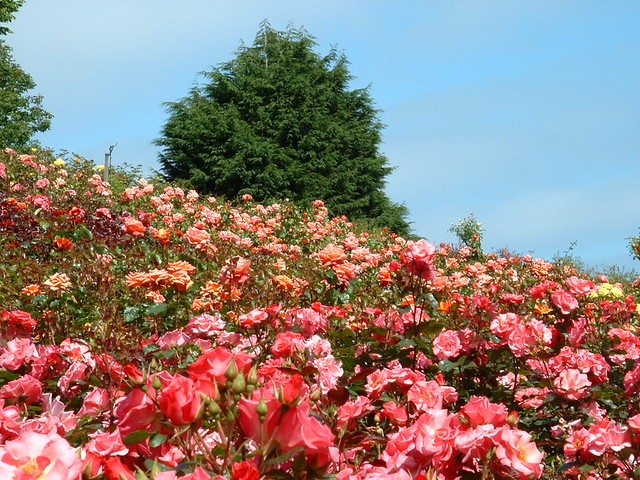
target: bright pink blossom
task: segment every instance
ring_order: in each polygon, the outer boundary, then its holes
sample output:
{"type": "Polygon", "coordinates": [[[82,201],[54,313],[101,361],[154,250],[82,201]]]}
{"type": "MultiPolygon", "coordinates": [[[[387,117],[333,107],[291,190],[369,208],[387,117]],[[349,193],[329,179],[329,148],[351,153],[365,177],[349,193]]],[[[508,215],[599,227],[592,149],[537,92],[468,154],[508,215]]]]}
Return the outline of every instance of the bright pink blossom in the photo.
{"type": "Polygon", "coordinates": [[[584,398],[589,395],[589,387],[591,383],[586,375],[578,370],[571,368],[563,369],[554,380],[554,385],[557,392],[566,398],[572,400],[578,400],[584,398]]]}
{"type": "Polygon", "coordinates": [[[442,360],[454,358],[461,354],[463,347],[457,331],[453,330],[444,330],[433,339],[433,352],[436,357],[442,360]]]}
{"type": "Polygon", "coordinates": [[[347,402],[338,408],[337,417],[336,428],[340,429],[345,427],[348,428],[353,428],[359,418],[374,410],[368,397],[359,396],[354,399],[347,402]]]}
{"type": "Polygon", "coordinates": [[[167,379],[163,378],[161,382],[162,386],[158,394],[158,402],[162,413],[175,425],[181,426],[189,424],[197,420],[201,412],[202,400],[200,393],[196,390],[196,385],[192,379],[176,374],[167,379]]]}
{"type": "Polygon", "coordinates": [[[554,305],[558,308],[563,315],[568,315],[580,306],[576,298],[570,293],[564,290],[557,290],[551,294],[551,300],[554,305]]]}
{"type": "Polygon", "coordinates": [[[37,402],[42,398],[43,390],[43,383],[30,375],[25,375],[5,384],[0,390],[0,398],[5,399],[8,403],[33,404],[37,402]]]}
{"type": "Polygon", "coordinates": [[[115,410],[115,414],[119,421],[119,428],[122,435],[125,436],[138,430],[157,431],[160,429],[161,421],[161,415],[153,400],[140,388],[136,388],[131,390],[127,396],[119,402],[115,410]]]}
{"type": "Polygon", "coordinates": [[[497,445],[495,456],[500,465],[511,478],[523,479],[540,478],[542,474],[543,468],[542,460],[545,456],[537,447],[530,434],[526,432],[505,426],[500,432],[500,435],[496,437],[497,445]]]}
{"type": "Polygon", "coordinates": [[[426,240],[422,239],[417,241],[411,241],[407,242],[406,248],[401,254],[401,260],[407,271],[416,275],[426,280],[434,280],[437,274],[437,270],[434,264],[436,253],[435,245],[428,243],[426,240]]]}
{"type": "Polygon", "coordinates": [[[238,371],[247,374],[251,367],[251,358],[248,354],[242,353],[235,353],[224,347],[218,347],[204,353],[194,362],[188,368],[189,377],[194,380],[214,382],[223,387],[226,384],[227,378],[225,374],[232,361],[235,361],[238,371]]]}
{"type": "Polygon", "coordinates": [[[579,297],[585,296],[595,290],[596,286],[594,282],[590,280],[586,279],[582,279],[575,276],[570,276],[565,280],[565,284],[569,287],[569,290],[572,295],[579,297]]]}
{"type": "Polygon", "coordinates": [[[0,478],[16,480],[79,480],[81,471],[81,463],[75,449],[64,439],[56,433],[44,434],[32,432],[23,432],[15,439],[7,441],[0,448],[0,478]]]}
{"type": "Polygon", "coordinates": [[[470,400],[461,408],[461,414],[465,416],[469,425],[473,427],[486,424],[491,424],[497,427],[502,426],[506,424],[508,411],[506,406],[502,404],[491,403],[487,397],[472,396],[470,400]]]}

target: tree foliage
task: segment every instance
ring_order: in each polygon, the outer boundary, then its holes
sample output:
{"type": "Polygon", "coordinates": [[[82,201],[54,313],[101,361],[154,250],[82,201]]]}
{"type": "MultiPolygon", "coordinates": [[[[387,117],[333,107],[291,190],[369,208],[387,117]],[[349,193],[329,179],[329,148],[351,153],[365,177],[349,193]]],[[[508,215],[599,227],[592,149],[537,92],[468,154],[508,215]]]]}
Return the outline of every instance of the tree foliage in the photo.
{"type": "Polygon", "coordinates": [[[163,172],[169,180],[182,180],[201,191],[232,198],[247,193],[259,201],[289,199],[305,204],[317,199],[323,200],[334,215],[346,215],[353,219],[369,219],[379,226],[384,225],[399,233],[408,233],[407,207],[393,203],[384,192],[385,177],[393,170],[379,150],[382,126],[367,88],[349,90],[351,78],[346,57],[333,49],[324,57],[314,52],[315,40],[305,32],[298,30],[276,31],[264,23],[252,46],[241,45],[235,58],[205,73],[206,84],[194,86],[187,97],[167,104],[169,117],[156,144],[162,147],[160,158],[163,172]]]}
{"type": "MultiPolygon", "coordinates": [[[[11,48],[4,40],[0,38],[0,146],[18,148],[26,146],[36,132],[42,132],[49,129],[52,115],[42,108],[42,95],[30,95],[29,93],[36,85],[31,76],[27,73],[14,61],[11,48]]],[[[0,36],[10,33],[9,28],[1,24],[10,21],[14,18],[14,14],[24,2],[20,0],[3,0],[0,4],[0,36]]]]}

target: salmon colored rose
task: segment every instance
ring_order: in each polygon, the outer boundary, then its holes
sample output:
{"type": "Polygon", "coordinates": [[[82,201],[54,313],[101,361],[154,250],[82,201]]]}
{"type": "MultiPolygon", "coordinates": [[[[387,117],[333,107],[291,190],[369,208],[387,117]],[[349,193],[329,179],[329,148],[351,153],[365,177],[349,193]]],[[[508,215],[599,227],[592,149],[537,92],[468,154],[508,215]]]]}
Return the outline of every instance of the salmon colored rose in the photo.
{"type": "Polygon", "coordinates": [[[564,290],[557,290],[551,294],[551,300],[554,305],[558,308],[563,315],[569,315],[571,312],[579,307],[579,304],[576,298],[570,293],[564,290]]]}
{"type": "Polygon", "coordinates": [[[168,382],[163,384],[158,396],[159,407],[162,412],[174,425],[180,426],[189,424],[198,419],[201,411],[202,401],[201,395],[197,390],[194,381],[181,375],[174,375],[168,382]]]}
{"type": "Polygon", "coordinates": [[[221,386],[225,386],[227,379],[225,373],[232,360],[235,360],[238,371],[247,374],[251,367],[252,358],[248,355],[244,353],[232,353],[229,349],[222,347],[218,347],[204,353],[193,363],[188,368],[188,373],[190,378],[197,381],[214,382],[221,386]]]}
{"type": "Polygon", "coordinates": [[[544,456],[538,449],[530,434],[526,432],[509,428],[510,427],[503,427],[497,439],[498,443],[495,454],[496,459],[503,469],[510,473],[510,477],[524,480],[531,478],[541,478],[543,467],[542,460],[544,456]],[[511,476],[514,472],[516,476],[511,476]]]}

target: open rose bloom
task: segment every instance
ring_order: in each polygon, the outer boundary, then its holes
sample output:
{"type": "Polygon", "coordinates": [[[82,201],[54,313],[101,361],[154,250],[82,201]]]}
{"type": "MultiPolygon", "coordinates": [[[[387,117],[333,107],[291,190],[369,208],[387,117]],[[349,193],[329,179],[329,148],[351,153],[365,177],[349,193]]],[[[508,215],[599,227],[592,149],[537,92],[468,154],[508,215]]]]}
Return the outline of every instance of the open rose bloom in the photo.
{"type": "Polygon", "coordinates": [[[8,440],[0,448],[0,478],[11,480],[41,479],[46,480],[79,480],[82,466],[77,449],[72,448],[69,443],[58,435],[53,433],[47,435],[33,432],[25,432],[13,440],[8,440]]]}

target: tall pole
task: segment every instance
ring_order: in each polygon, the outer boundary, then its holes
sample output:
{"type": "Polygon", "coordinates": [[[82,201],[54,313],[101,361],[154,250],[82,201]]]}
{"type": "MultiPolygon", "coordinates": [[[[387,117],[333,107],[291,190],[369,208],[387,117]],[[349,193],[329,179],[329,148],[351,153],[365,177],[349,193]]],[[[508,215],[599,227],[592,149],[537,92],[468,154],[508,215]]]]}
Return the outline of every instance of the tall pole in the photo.
{"type": "Polygon", "coordinates": [[[104,182],[108,182],[109,180],[109,171],[111,160],[112,152],[115,147],[118,143],[115,144],[110,146],[109,149],[108,153],[105,153],[104,176],[103,174],[104,182]]]}

